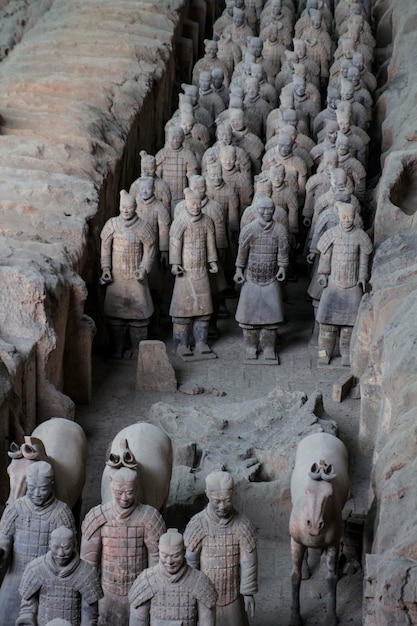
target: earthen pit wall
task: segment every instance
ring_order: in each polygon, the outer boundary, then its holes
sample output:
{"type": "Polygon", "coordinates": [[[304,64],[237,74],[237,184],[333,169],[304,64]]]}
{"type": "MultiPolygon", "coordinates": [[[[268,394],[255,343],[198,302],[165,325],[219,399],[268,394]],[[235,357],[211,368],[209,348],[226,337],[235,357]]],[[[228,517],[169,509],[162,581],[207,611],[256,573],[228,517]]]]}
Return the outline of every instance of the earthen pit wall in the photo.
{"type": "Polygon", "coordinates": [[[376,125],[380,132],[382,173],[375,193],[376,211],[374,228],[375,250],[371,280],[372,292],[363,299],[354,333],[353,354],[353,371],[361,380],[361,396],[360,439],[363,449],[374,455],[370,501],[368,551],[365,561],[365,589],[363,623],[368,626],[387,624],[417,624],[417,618],[417,527],[415,523],[415,511],[417,499],[416,463],[417,455],[417,220],[417,114],[416,110],[417,90],[415,54],[417,25],[417,4],[407,0],[377,0],[372,8],[376,23],[380,78],[387,79],[380,88],[376,108],[376,125]]]}
{"type": "Polygon", "coordinates": [[[96,327],[89,313],[95,314],[94,306],[88,306],[88,291],[92,292],[91,302],[95,303],[99,272],[99,233],[105,221],[117,212],[120,188],[128,188],[139,172],[139,148],[153,153],[162,145],[164,123],[170,116],[174,102],[176,81],[186,80],[195,59],[189,56],[204,37],[201,24],[189,19],[198,8],[198,0],[140,0],[82,0],[55,0],[45,5],[48,9],[0,65],[0,113],[2,123],[0,141],[0,366],[1,449],[0,454],[0,503],[7,497],[5,468],[9,438],[30,433],[36,423],[55,415],[74,418],[74,402],[88,402],[91,395],[91,345],[96,327]],[[193,42],[182,35],[184,22],[192,33],[193,42]],[[175,61],[178,55],[182,58],[179,77],[175,61]]]}

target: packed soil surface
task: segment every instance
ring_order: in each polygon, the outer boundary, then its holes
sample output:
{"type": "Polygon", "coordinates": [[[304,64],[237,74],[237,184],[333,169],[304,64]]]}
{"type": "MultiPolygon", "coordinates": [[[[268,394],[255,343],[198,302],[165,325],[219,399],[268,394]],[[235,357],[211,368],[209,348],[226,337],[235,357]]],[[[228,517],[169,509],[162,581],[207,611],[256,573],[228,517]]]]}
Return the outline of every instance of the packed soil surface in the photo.
{"type": "MultiPolygon", "coordinates": [[[[146,421],[149,408],[159,401],[181,408],[215,407],[221,420],[223,406],[230,403],[243,403],[265,396],[277,387],[287,391],[301,391],[310,396],[316,389],[322,392],[326,415],[339,424],[339,435],[348,447],[351,479],[351,497],[346,506],[358,514],[366,513],[371,460],[362,454],[358,446],[358,424],[360,400],[349,397],[340,404],[332,400],[333,384],[349,375],[349,368],[341,367],[339,358],[329,367],[317,367],[317,346],[313,334],[314,321],[311,305],[306,295],[308,280],[306,267],[300,261],[297,281],[287,283],[286,310],[286,323],[279,328],[279,366],[245,365],[242,332],[233,318],[237,300],[232,298],[226,300],[230,318],[218,320],[221,336],[210,344],[219,358],[187,364],[172,354],[171,322],[167,315],[162,316],[160,339],[166,342],[169,358],[176,371],[178,385],[197,386],[204,388],[204,392],[195,396],[178,392],[136,391],[136,363],[130,359],[112,360],[106,358],[98,348],[93,356],[94,376],[94,393],[91,405],[77,408],[77,420],[86,431],[89,443],[87,478],[83,498],[82,517],[93,506],[100,502],[100,483],[107,447],[116,433],[122,428],[135,421],[146,421]]],[[[259,592],[256,597],[256,617],[250,622],[254,626],[275,626],[289,623],[291,558],[290,553],[290,538],[288,532],[273,539],[258,537],[259,555],[259,592]]],[[[318,553],[311,555],[312,577],[302,583],[301,598],[301,611],[306,626],[324,624],[326,599],[325,562],[318,553]]],[[[338,585],[338,614],[341,625],[360,625],[363,576],[360,568],[340,577],[338,585]]]]}

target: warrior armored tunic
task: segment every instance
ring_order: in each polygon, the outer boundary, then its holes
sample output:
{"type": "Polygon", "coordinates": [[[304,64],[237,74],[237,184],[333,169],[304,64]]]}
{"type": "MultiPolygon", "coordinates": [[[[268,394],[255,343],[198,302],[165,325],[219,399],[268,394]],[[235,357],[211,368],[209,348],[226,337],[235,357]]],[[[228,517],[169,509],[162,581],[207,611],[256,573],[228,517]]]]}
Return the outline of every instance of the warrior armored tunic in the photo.
{"type": "Polygon", "coordinates": [[[187,550],[187,559],[194,565],[198,565],[202,572],[210,578],[217,592],[216,626],[243,626],[248,623],[243,603],[243,595],[254,595],[257,591],[257,564],[255,534],[253,526],[246,516],[235,511],[227,518],[220,520],[214,518],[207,508],[190,519],[184,533],[184,540],[187,550]]]}
{"type": "Polygon", "coordinates": [[[118,620],[128,620],[129,607],[127,594],[134,580],[148,565],[152,565],[158,560],[158,540],[165,531],[165,524],[161,515],[155,508],[144,504],[139,504],[122,511],[116,508],[112,502],[93,508],[87,515],[82,525],[81,558],[95,566],[101,568],[101,582],[105,596],[100,605],[100,624],[118,624],[118,620]]]}
{"type": "Polygon", "coordinates": [[[274,221],[266,223],[258,219],[248,224],[242,229],[239,240],[239,250],[235,265],[245,270],[245,278],[240,295],[235,317],[239,324],[245,326],[275,326],[284,320],[284,314],[281,284],[276,278],[279,267],[284,268],[288,267],[288,237],[286,229],[280,224],[274,221]]]}
{"type": "Polygon", "coordinates": [[[136,609],[145,603],[150,602],[150,626],[158,624],[180,624],[184,626],[195,626],[199,625],[206,626],[207,621],[201,621],[199,611],[201,605],[210,609],[214,609],[216,602],[216,592],[213,585],[207,576],[184,563],[180,570],[171,576],[160,564],[143,572],[134,583],[129,593],[129,598],[132,608],[136,609]]]}
{"type": "Polygon", "coordinates": [[[357,282],[367,280],[369,269],[369,257],[372,251],[372,244],[370,239],[364,231],[355,226],[349,231],[341,229],[340,225],[325,232],[318,242],[317,247],[321,254],[320,259],[318,273],[328,275],[328,283],[323,291],[317,313],[317,322],[324,324],[346,326],[354,326],[361,298],[363,294],[362,288],[357,282]]]}
{"type": "MultiPolygon", "coordinates": [[[[96,571],[92,566],[80,559],[77,554],[65,567],[58,568],[52,558],[50,552],[30,562],[26,568],[21,582],[20,589],[22,600],[19,618],[36,615],[38,626],[45,626],[55,618],[65,619],[74,626],[81,626],[82,604],[95,605],[103,595],[96,571]]],[[[92,613],[98,613],[95,609],[92,613]]]]}
{"type": "Polygon", "coordinates": [[[176,318],[198,317],[210,315],[213,311],[208,272],[208,263],[217,262],[217,255],[214,224],[210,217],[202,213],[198,216],[192,216],[186,211],[181,211],[172,223],[170,231],[169,260],[171,265],[181,265],[185,273],[176,276],[170,308],[169,315],[176,318]]]}
{"type": "Polygon", "coordinates": [[[102,244],[101,253],[101,265],[103,269],[111,269],[113,281],[107,285],[104,306],[104,312],[107,317],[136,320],[148,319],[153,314],[153,304],[148,285],[147,277],[141,282],[136,279],[136,272],[143,267],[148,274],[151,270],[155,254],[155,237],[150,226],[136,215],[131,220],[124,220],[120,215],[107,221],[101,233],[102,244]]]}
{"type": "Polygon", "coordinates": [[[71,511],[67,504],[58,500],[53,496],[42,506],[35,506],[28,496],[21,497],[11,506],[6,508],[0,522],[0,548],[7,552],[11,549],[12,553],[10,567],[6,574],[0,589],[0,610],[2,626],[14,626],[18,614],[21,598],[18,590],[21,578],[26,565],[35,558],[44,554],[48,551],[51,532],[60,526],[64,526],[76,533],[75,522],[71,511]]]}

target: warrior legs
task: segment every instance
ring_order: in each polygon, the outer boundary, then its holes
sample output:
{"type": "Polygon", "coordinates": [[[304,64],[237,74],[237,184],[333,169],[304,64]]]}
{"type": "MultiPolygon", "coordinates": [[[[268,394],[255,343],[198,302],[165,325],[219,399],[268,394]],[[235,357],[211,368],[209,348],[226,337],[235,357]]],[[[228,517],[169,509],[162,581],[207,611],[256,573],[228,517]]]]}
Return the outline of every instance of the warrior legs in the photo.
{"type": "Polygon", "coordinates": [[[337,327],[332,325],[326,324],[320,324],[319,337],[318,346],[319,344],[318,359],[318,363],[321,364],[328,365],[330,361],[333,352],[337,331],[337,327]]]}

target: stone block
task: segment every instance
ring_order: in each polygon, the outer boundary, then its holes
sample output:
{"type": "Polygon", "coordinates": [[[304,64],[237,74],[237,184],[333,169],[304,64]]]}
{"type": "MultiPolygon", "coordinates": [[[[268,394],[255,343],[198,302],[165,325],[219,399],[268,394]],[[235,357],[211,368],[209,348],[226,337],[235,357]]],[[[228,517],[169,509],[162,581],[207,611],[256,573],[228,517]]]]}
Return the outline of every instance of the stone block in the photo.
{"type": "Polygon", "coordinates": [[[177,385],[175,371],[168,358],[165,345],[162,341],[154,340],[146,340],[141,342],[140,341],[137,368],[136,385],[136,389],[141,390],[166,391],[176,391],[177,385]]]}

